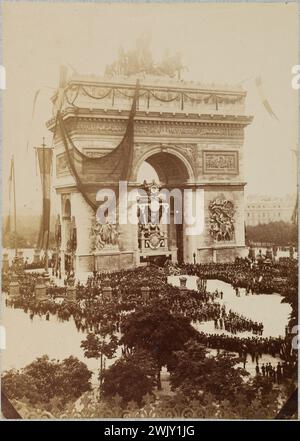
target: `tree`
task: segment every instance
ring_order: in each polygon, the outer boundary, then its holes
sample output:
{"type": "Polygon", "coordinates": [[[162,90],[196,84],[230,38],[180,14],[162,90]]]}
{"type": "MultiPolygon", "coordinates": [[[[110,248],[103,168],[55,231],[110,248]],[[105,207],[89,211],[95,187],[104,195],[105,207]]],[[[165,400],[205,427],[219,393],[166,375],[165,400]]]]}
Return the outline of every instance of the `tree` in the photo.
{"type": "Polygon", "coordinates": [[[49,403],[52,399],[56,399],[63,404],[71,400],[75,400],[85,392],[91,390],[91,385],[90,380],[92,373],[83,362],[72,356],[60,362],[56,360],[51,360],[45,355],[39,358],[21,370],[12,370],[5,372],[2,378],[2,385],[6,393],[9,398],[19,400],[26,399],[33,405],[41,403],[42,404],[49,403]]]}
{"type": "MultiPolygon", "coordinates": [[[[14,249],[15,245],[15,232],[12,232],[8,233],[4,231],[3,234],[3,246],[6,248],[10,248],[14,249]]],[[[17,234],[17,244],[19,248],[27,248],[28,246],[28,242],[25,237],[21,236],[22,235],[17,234]]]]}
{"type": "Polygon", "coordinates": [[[271,222],[267,224],[261,224],[254,226],[247,226],[246,230],[247,242],[264,243],[270,243],[274,244],[278,246],[286,246],[290,244],[297,245],[297,225],[290,223],[280,221],[278,222],[271,222]]]}
{"type": "Polygon", "coordinates": [[[170,314],[168,310],[157,305],[151,305],[153,306],[143,307],[127,316],[121,327],[123,336],[119,342],[132,349],[143,349],[149,352],[156,361],[158,366],[157,379],[157,384],[159,390],[161,388],[160,375],[161,368],[171,360],[173,351],[177,351],[183,348],[185,342],[197,334],[187,318],[180,316],[174,316],[170,314]]]}
{"type": "Polygon", "coordinates": [[[126,403],[133,401],[140,405],[141,405],[143,398],[146,394],[151,394],[156,383],[156,367],[155,362],[150,355],[142,351],[137,351],[137,352],[123,357],[112,365],[103,375],[103,379],[102,392],[104,397],[109,398],[119,395],[125,404],[126,403]]]}
{"type": "Polygon", "coordinates": [[[235,367],[239,359],[227,353],[222,353],[214,357],[208,356],[205,348],[197,342],[193,341],[189,341],[184,345],[184,349],[177,352],[172,364],[169,366],[170,374],[170,380],[172,388],[180,391],[190,399],[201,399],[205,394],[210,393],[218,400],[224,400],[235,401],[238,399],[238,395],[242,396],[246,394],[244,379],[242,378],[249,374],[243,369],[235,367]]]}
{"type": "Polygon", "coordinates": [[[70,356],[62,361],[59,369],[57,374],[57,378],[58,384],[60,384],[63,392],[66,399],[71,400],[79,398],[84,392],[91,390],[90,380],[92,375],[91,371],[89,371],[87,367],[83,362],[79,361],[76,357],[70,356]]]}
{"type": "Polygon", "coordinates": [[[103,375],[105,368],[105,360],[113,358],[115,355],[116,350],[118,346],[118,340],[116,336],[110,334],[106,328],[102,328],[102,332],[100,329],[99,333],[89,333],[86,338],[86,339],[81,342],[81,347],[83,348],[85,357],[90,358],[100,359],[99,375],[100,383],[100,390],[102,385],[103,379],[103,375]]]}

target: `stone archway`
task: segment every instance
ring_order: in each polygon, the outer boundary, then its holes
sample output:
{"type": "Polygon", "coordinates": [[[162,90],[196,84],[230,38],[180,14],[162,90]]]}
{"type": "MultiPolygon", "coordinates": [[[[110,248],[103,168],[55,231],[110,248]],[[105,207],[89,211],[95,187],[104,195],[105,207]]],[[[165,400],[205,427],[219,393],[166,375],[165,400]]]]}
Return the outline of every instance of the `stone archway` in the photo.
{"type": "Polygon", "coordinates": [[[195,176],[192,164],[190,162],[186,157],[183,152],[180,152],[172,146],[153,146],[155,147],[144,145],[146,146],[135,161],[135,165],[133,173],[133,181],[137,180],[138,172],[143,162],[147,162],[154,168],[158,175],[161,183],[165,185],[180,186],[186,184],[195,183],[195,176]]]}
{"type": "MultiPolygon", "coordinates": [[[[157,147],[149,150],[140,156],[136,169],[136,176],[138,175],[138,171],[144,162],[148,163],[155,171],[159,180],[157,183],[160,187],[171,191],[175,188],[179,189],[183,196],[183,189],[194,181],[194,173],[191,165],[185,157],[178,151],[169,147],[165,148],[157,147]]],[[[146,259],[159,254],[171,257],[172,261],[184,261],[184,224],[175,224],[174,219],[174,199],[170,197],[170,224],[161,226],[161,230],[167,239],[164,247],[149,251],[147,257],[144,249],[143,251],[139,245],[142,258],[146,259]]],[[[142,242],[139,239],[139,244],[142,242]]]]}

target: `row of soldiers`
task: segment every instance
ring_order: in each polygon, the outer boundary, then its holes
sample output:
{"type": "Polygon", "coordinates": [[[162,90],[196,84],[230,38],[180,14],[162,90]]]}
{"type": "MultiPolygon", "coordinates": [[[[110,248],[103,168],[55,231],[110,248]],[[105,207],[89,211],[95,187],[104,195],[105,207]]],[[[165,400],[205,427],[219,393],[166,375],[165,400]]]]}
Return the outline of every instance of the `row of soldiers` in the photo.
{"type": "Polygon", "coordinates": [[[278,361],[277,366],[273,366],[270,362],[266,363],[262,363],[261,367],[258,362],[256,365],[255,370],[257,376],[261,375],[268,378],[274,382],[275,383],[276,381],[279,385],[285,377],[286,378],[289,375],[291,368],[285,361],[281,363],[279,362],[278,361]]]}
{"type": "Polygon", "coordinates": [[[258,335],[263,335],[263,323],[259,323],[250,319],[245,318],[245,317],[234,312],[230,310],[228,314],[226,314],[226,308],[224,304],[223,304],[220,311],[220,315],[214,318],[214,325],[215,329],[219,329],[223,330],[224,329],[229,332],[233,334],[240,332],[248,331],[258,335]]]}

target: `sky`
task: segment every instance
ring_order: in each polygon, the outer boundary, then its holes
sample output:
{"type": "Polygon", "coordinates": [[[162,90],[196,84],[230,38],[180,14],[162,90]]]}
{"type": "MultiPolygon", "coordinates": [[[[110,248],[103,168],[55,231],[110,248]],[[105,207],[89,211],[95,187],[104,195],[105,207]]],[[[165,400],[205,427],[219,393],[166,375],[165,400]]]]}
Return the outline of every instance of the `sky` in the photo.
{"type": "Polygon", "coordinates": [[[43,3],[3,2],[2,7],[2,45],[3,63],[6,69],[6,89],[2,94],[4,112],[2,121],[3,133],[3,169],[4,209],[7,201],[7,184],[11,154],[15,157],[16,168],[18,203],[25,210],[38,211],[42,203],[35,161],[34,147],[40,145],[44,136],[47,145],[51,144],[51,135],[45,127],[45,121],[51,117],[52,108],[50,98],[58,84],[59,66],[64,64],[74,67],[78,73],[102,75],[106,66],[115,60],[120,44],[126,49],[134,48],[136,39],[145,32],[150,33],[153,58],[159,60],[167,48],[172,52],[181,52],[184,64],[189,68],[183,75],[184,79],[217,84],[241,84],[247,92],[246,113],[254,116],[254,122],[245,130],[245,167],[246,193],[282,196],[296,191],[296,161],[291,149],[296,149],[298,144],[298,92],[291,87],[291,70],[293,65],[299,64],[298,37],[298,14],[297,5],[293,3],[271,4],[147,4],[43,3]],[[258,76],[262,77],[265,93],[278,119],[271,118],[262,105],[254,80],[258,76]],[[32,113],[34,96],[38,89],[42,89],[36,104],[34,119],[32,113]]]}

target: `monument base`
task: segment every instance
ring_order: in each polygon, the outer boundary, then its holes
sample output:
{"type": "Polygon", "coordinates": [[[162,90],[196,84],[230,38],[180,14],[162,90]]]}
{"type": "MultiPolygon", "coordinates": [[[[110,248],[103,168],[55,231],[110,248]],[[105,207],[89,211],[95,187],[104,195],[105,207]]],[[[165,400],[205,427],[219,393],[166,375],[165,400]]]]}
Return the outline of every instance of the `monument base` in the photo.
{"type": "Polygon", "coordinates": [[[18,281],[12,281],[9,285],[9,295],[12,297],[19,297],[20,293],[20,285],[18,281]]]}
{"type": "Polygon", "coordinates": [[[49,285],[50,279],[50,275],[48,271],[44,271],[43,276],[44,283],[47,285],[48,283],[49,285]]]}
{"type": "Polygon", "coordinates": [[[41,301],[41,302],[49,299],[47,295],[47,289],[45,284],[41,283],[35,286],[35,288],[34,293],[35,291],[35,298],[37,301],[41,301]]]}
{"type": "MultiPolygon", "coordinates": [[[[118,271],[124,269],[131,269],[140,266],[144,266],[148,260],[165,256],[169,258],[173,262],[177,262],[177,257],[175,251],[162,252],[160,251],[144,254],[139,251],[122,251],[111,249],[104,250],[85,255],[76,255],[76,279],[78,274],[86,274],[94,272],[92,271],[103,272],[107,272],[118,271]]],[[[234,262],[237,256],[243,258],[248,256],[248,249],[246,246],[226,245],[217,245],[213,247],[198,248],[196,256],[196,263],[227,263],[234,262]]],[[[190,262],[194,262],[192,256],[190,262]]]]}
{"type": "Polygon", "coordinates": [[[74,302],[76,301],[77,297],[76,287],[74,286],[68,286],[66,290],[66,297],[67,301],[74,302]]]}
{"type": "Polygon", "coordinates": [[[128,269],[132,268],[136,266],[136,257],[134,252],[127,251],[125,252],[115,251],[106,251],[102,252],[94,253],[94,263],[96,271],[115,271],[123,269],[128,269]]]}

